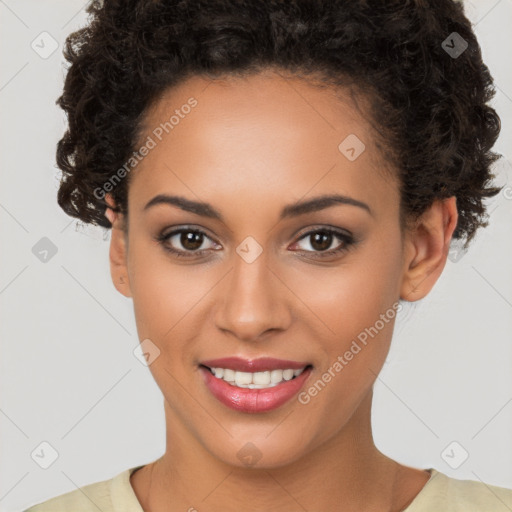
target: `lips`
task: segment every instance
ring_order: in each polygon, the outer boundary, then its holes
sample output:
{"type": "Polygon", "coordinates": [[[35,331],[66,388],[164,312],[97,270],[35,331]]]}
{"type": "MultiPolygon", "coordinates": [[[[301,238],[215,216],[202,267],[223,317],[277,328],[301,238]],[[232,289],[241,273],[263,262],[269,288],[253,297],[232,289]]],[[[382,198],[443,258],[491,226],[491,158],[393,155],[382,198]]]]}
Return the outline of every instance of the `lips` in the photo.
{"type": "Polygon", "coordinates": [[[307,362],[300,362],[266,357],[252,360],[248,360],[236,357],[227,357],[211,360],[203,361],[201,364],[210,368],[217,367],[224,368],[228,368],[236,371],[251,372],[269,371],[279,369],[301,369],[311,364],[307,362]]]}
{"type": "Polygon", "coordinates": [[[298,393],[311,373],[312,365],[307,362],[301,362],[271,358],[262,358],[254,360],[249,360],[233,357],[203,361],[199,367],[206,386],[213,396],[223,404],[237,411],[249,413],[260,413],[275,409],[287,402],[298,393]],[[249,378],[253,376],[267,376],[266,384],[258,385],[249,384],[250,387],[260,387],[256,389],[250,389],[240,377],[249,378]],[[285,375],[284,380],[279,378],[277,382],[270,382],[268,378],[269,374],[273,376],[285,375]],[[233,382],[228,382],[221,377],[228,373],[233,382]],[[236,375],[236,380],[231,376],[236,375]]]}

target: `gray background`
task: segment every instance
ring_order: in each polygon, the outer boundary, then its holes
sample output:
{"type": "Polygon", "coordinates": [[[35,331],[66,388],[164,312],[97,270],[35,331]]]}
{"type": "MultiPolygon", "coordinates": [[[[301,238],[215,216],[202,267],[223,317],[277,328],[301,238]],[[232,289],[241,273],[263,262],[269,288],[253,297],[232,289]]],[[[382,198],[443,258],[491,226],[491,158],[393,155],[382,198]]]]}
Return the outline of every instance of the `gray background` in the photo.
{"type": "MultiPolygon", "coordinates": [[[[99,228],[81,226],[61,211],[56,201],[59,174],[54,162],[55,145],[65,129],[64,115],[54,103],[61,91],[64,74],[62,48],[66,35],[86,23],[83,0],[0,0],[0,77],[1,141],[0,234],[1,238],[0,293],[1,386],[0,421],[2,448],[0,463],[0,511],[13,511],[92,482],[106,479],[123,470],[158,458],[165,448],[162,396],[148,370],[132,353],[138,342],[131,301],[117,292],[111,282],[108,261],[109,233],[99,228]],[[32,251],[46,236],[58,251],[44,262],[32,251]],[[58,458],[47,470],[39,466],[50,461],[51,449],[39,445],[45,441],[58,452],[58,458]],[[50,56],[53,39],[59,46],[50,56]]],[[[466,255],[452,255],[440,280],[427,298],[408,307],[399,315],[392,350],[375,386],[374,433],[378,449],[402,463],[421,468],[433,467],[455,478],[481,480],[490,484],[512,487],[512,265],[512,187],[490,202],[490,226],[482,230],[466,255]]],[[[512,139],[512,80],[510,63],[512,11],[512,0],[475,0],[465,3],[499,90],[493,104],[502,118],[503,130],[496,148],[506,157],[497,165],[498,183],[512,185],[509,143],[512,139]]]]}

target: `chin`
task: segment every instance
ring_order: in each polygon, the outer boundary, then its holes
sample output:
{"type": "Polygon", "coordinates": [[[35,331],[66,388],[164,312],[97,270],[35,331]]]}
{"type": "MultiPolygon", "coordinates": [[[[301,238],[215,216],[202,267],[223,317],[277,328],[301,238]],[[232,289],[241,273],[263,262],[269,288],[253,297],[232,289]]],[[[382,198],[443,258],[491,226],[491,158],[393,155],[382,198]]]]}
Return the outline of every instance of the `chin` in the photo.
{"type": "Polygon", "coordinates": [[[210,438],[203,444],[214,457],[228,465],[240,468],[271,469],[286,466],[295,462],[303,457],[321,441],[315,442],[307,437],[307,426],[298,425],[296,421],[290,421],[297,413],[293,413],[281,423],[263,426],[257,424],[238,429],[235,435],[228,425],[227,428],[234,436],[217,440],[210,438]]]}

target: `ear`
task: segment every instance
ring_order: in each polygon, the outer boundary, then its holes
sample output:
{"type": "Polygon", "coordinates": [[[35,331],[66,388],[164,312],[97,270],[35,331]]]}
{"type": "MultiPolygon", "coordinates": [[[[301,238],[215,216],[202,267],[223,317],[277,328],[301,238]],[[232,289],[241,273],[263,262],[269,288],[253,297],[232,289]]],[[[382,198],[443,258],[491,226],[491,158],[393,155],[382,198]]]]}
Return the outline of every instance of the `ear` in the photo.
{"type": "Polygon", "coordinates": [[[457,223],[458,215],[456,204],[456,196],[441,200],[436,200],[418,219],[413,228],[408,230],[405,239],[405,246],[404,273],[400,293],[400,298],[412,302],[424,298],[431,290],[441,274],[445,266],[450,246],[450,242],[457,223]]]}
{"type": "MultiPolygon", "coordinates": [[[[111,276],[115,287],[120,293],[127,297],[132,297],[131,292],[127,268],[127,243],[124,230],[124,219],[122,214],[113,211],[111,208],[107,207],[104,215],[108,218],[112,225],[111,237],[109,255],[111,276]]],[[[111,194],[106,194],[105,198],[108,205],[115,208],[115,202],[111,194]]]]}

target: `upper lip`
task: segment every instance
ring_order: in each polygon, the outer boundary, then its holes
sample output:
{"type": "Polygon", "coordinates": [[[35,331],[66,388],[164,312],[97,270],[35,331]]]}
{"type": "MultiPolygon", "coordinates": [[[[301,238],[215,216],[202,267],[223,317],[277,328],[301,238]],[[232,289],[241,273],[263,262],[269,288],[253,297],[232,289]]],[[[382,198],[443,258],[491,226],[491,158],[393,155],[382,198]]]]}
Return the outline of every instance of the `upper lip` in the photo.
{"type": "Polygon", "coordinates": [[[280,369],[301,369],[309,365],[311,363],[265,357],[254,359],[245,359],[238,357],[226,357],[224,358],[214,359],[202,361],[200,364],[211,368],[228,368],[236,371],[249,372],[257,372],[280,369]]]}

